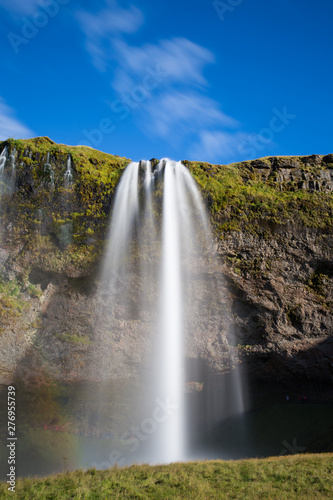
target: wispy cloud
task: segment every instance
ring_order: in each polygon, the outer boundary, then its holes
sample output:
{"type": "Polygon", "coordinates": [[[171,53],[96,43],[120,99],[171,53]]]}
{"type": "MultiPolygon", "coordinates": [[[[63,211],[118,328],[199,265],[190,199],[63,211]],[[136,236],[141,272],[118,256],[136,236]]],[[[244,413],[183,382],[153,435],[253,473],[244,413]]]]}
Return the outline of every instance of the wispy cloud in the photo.
{"type": "Polygon", "coordinates": [[[144,91],[145,98],[135,102],[130,108],[140,128],[150,135],[154,134],[163,138],[177,147],[187,144],[186,150],[191,157],[205,158],[211,161],[219,161],[236,154],[239,142],[246,143],[251,135],[241,131],[241,124],[232,117],[225,114],[220,104],[209,97],[209,83],[205,75],[206,66],[215,63],[214,53],[184,37],[175,37],[137,46],[127,40],[128,36],[137,32],[145,19],[143,15],[134,5],[127,9],[120,8],[115,1],[107,1],[105,8],[96,13],[84,12],[77,13],[77,18],[86,37],[86,48],[92,58],[92,62],[98,70],[107,72],[112,87],[118,96],[118,101],[128,104],[139,91],[142,93],[142,85],[151,72],[151,68],[158,68],[163,76],[153,90],[144,91]]]}
{"type": "Polygon", "coordinates": [[[147,103],[147,111],[154,125],[154,133],[166,138],[171,137],[175,138],[189,134],[196,134],[204,127],[221,125],[223,127],[233,128],[237,126],[238,122],[221,111],[217,102],[204,95],[194,92],[169,91],[164,93],[156,98],[147,103]]]}
{"type": "MultiPolygon", "coordinates": [[[[176,147],[181,147],[181,143],[191,143],[195,136],[195,144],[200,143],[211,161],[218,159],[221,153],[225,156],[225,148],[220,148],[217,144],[219,137],[229,138],[229,149],[233,132],[208,132],[209,127],[236,130],[240,125],[237,120],[223,112],[219,103],[207,96],[208,83],[204,75],[204,71],[207,65],[214,62],[214,55],[206,49],[184,38],[173,38],[169,40],[162,40],[155,44],[147,44],[141,47],[133,47],[120,40],[116,43],[117,47],[116,54],[118,65],[112,83],[113,88],[121,95],[130,94],[132,90],[144,77],[147,67],[157,65],[166,76],[155,93],[151,93],[150,98],[145,101],[137,115],[140,126],[149,135],[153,134],[162,137],[170,142],[176,147]],[[209,152],[209,145],[213,147],[209,152]]],[[[235,140],[240,138],[244,139],[244,135],[236,133],[235,140]]],[[[199,150],[195,147],[194,152],[199,150]]]]}
{"type": "Polygon", "coordinates": [[[76,16],[81,28],[86,36],[86,48],[89,53],[96,68],[102,71],[106,71],[108,62],[113,59],[114,41],[122,34],[126,34],[135,33],[142,24],[144,20],[141,11],[134,6],[124,9],[118,5],[115,1],[109,0],[104,8],[95,14],[85,11],[81,11],[77,12],[76,16]]]}
{"type": "Polygon", "coordinates": [[[162,40],[155,44],[146,44],[141,47],[131,46],[120,40],[115,42],[114,58],[117,60],[118,64],[112,84],[115,89],[119,92],[127,91],[141,79],[145,72],[145,68],[149,65],[154,65],[158,64],[164,72],[168,73],[168,85],[176,83],[190,85],[191,87],[201,85],[206,86],[207,82],[203,74],[204,67],[209,63],[214,62],[214,55],[206,49],[184,38],[173,38],[169,40],[162,40]]]}
{"type": "Polygon", "coordinates": [[[5,103],[3,99],[0,98],[0,140],[4,140],[10,137],[19,138],[26,138],[33,137],[35,134],[26,126],[15,117],[15,111],[5,103]]]}
{"type": "Polygon", "coordinates": [[[223,162],[232,161],[235,159],[240,159],[242,156],[240,145],[247,143],[254,138],[254,134],[239,131],[231,132],[216,130],[201,130],[199,134],[199,140],[191,144],[187,152],[189,159],[203,160],[211,162],[217,161],[219,159],[223,158],[223,162]]]}

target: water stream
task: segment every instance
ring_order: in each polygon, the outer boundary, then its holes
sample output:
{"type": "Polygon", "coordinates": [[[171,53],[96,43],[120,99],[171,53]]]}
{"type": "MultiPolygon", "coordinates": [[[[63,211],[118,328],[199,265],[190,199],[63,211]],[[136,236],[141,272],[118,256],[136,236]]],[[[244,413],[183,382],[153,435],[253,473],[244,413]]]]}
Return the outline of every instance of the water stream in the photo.
{"type": "Polygon", "coordinates": [[[4,168],[8,158],[8,150],[6,145],[5,147],[1,153],[0,156],[0,180],[1,182],[4,172],[4,168]]]}
{"type": "Polygon", "coordinates": [[[71,187],[73,182],[73,172],[71,166],[71,157],[68,153],[66,170],[64,176],[64,178],[65,188],[67,189],[71,187]]]}
{"type": "MultiPolygon", "coordinates": [[[[185,400],[185,377],[186,337],[191,335],[191,317],[205,309],[207,302],[207,291],[197,293],[194,289],[197,285],[199,269],[211,258],[212,239],[205,207],[196,184],[189,171],[182,163],[163,159],[153,168],[151,162],[132,163],[126,168],[116,191],[106,255],[103,266],[102,279],[112,295],[109,306],[114,309],[115,318],[121,314],[127,318],[134,318],[133,305],[133,288],[137,288],[137,299],[141,304],[141,315],[145,310],[150,319],[145,323],[145,338],[150,338],[153,346],[145,383],[147,393],[151,393],[155,403],[152,415],[157,415],[159,406],[168,407],[167,415],[160,422],[158,417],[145,419],[144,427],[151,436],[149,451],[144,457],[152,463],[165,463],[188,459],[188,418],[185,400]],[[133,277],[133,268],[137,269],[135,281],[133,277]]],[[[215,294],[213,301],[218,299],[215,294]]]]}
{"type": "Polygon", "coordinates": [[[49,183],[51,189],[54,189],[54,172],[50,163],[50,152],[47,152],[47,155],[46,162],[44,165],[44,172],[46,175],[48,179],[48,183],[49,183]]]}
{"type": "Polygon", "coordinates": [[[16,148],[14,148],[9,157],[10,161],[12,177],[14,177],[16,168],[16,158],[15,154],[16,152],[16,148]]]}

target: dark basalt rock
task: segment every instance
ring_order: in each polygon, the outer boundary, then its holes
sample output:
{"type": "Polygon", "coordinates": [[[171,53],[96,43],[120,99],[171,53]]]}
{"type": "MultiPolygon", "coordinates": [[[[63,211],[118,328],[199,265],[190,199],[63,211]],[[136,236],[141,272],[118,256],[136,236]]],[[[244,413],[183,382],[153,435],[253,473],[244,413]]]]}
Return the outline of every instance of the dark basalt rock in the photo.
{"type": "Polygon", "coordinates": [[[251,166],[255,168],[259,168],[268,169],[270,168],[270,165],[262,160],[258,159],[256,160],[251,161],[251,166]]]}
{"type": "Polygon", "coordinates": [[[333,164],[333,154],[329,154],[325,156],[322,159],[323,163],[328,164],[333,164]]]}
{"type": "Polygon", "coordinates": [[[301,156],[301,160],[304,164],[308,165],[307,164],[311,165],[312,164],[320,164],[322,161],[322,156],[313,154],[313,155],[302,157],[301,156]]]}

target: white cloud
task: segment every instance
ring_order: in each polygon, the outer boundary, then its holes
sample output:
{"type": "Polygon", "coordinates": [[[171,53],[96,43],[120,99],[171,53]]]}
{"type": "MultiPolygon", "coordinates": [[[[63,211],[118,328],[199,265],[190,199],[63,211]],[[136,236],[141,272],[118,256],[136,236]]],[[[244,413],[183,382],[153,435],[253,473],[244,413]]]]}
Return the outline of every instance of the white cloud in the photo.
{"type": "Polygon", "coordinates": [[[253,139],[260,139],[260,136],[256,134],[251,134],[244,132],[237,131],[233,133],[217,130],[202,130],[199,137],[199,141],[193,144],[188,150],[188,154],[191,159],[199,160],[203,160],[211,162],[224,162],[231,161],[234,159],[240,159],[244,154],[244,145],[248,146],[253,143],[253,139]]]}
{"type": "Polygon", "coordinates": [[[19,138],[25,138],[34,137],[35,134],[27,127],[17,119],[15,117],[15,111],[11,108],[0,98],[0,140],[4,140],[10,137],[19,138]]]}
{"type": "Polygon", "coordinates": [[[207,85],[207,82],[203,75],[203,70],[207,63],[214,63],[214,55],[208,50],[184,38],[173,38],[169,40],[165,39],[160,41],[156,44],[146,44],[141,47],[130,46],[124,42],[119,40],[115,42],[115,57],[119,66],[112,84],[118,92],[122,92],[130,90],[129,85],[135,85],[143,77],[146,72],[146,67],[159,65],[163,71],[168,74],[168,78],[169,84],[175,82],[179,84],[188,84],[192,86],[199,85],[207,85]]]}
{"type": "Polygon", "coordinates": [[[137,32],[143,21],[143,15],[137,8],[132,6],[126,10],[119,7],[116,2],[109,2],[106,7],[95,14],[83,12],[76,15],[86,36],[86,48],[92,58],[93,63],[101,72],[110,69],[111,85],[118,95],[119,99],[134,116],[139,128],[145,131],[148,135],[155,134],[165,139],[175,147],[186,147],[188,153],[194,159],[205,159],[211,161],[224,161],[229,158],[240,156],[241,145],[246,149],[254,135],[240,131],[240,124],[233,118],[225,114],[221,109],[220,103],[207,96],[209,84],[204,74],[207,65],[215,62],[214,53],[184,37],[176,37],[138,46],[129,43],[124,36],[137,32]],[[155,80],[155,85],[147,89],[146,80],[155,80]],[[158,75],[155,79],[152,72],[158,75]]]}
{"type": "Polygon", "coordinates": [[[126,34],[135,33],[143,23],[143,16],[140,10],[133,6],[127,9],[120,8],[115,1],[108,1],[107,6],[95,14],[85,11],[79,11],[76,16],[82,29],[86,36],[86,48],[92,58],[92,61],[96,68],[104,72],[107,67],[107,63],[113,56],[112,39],[116,39],[121,34],[126,34]]]}
{"type": "Polygon", "coordinates": [[[147,44],[140,47],[131,46],[120,40],[116,42],[116,57],[118,64],[112,84],[113,88],[122,96],[129,95],[144,82],[145,77],[151,72],[146,69],[158,68],[158,75],[162,74],[156,89],[150,92],[148,97],[140,102],[136,115],[141,128],[149,134],[155,134],[167,139],[177,146],[191,134],[198,134],[203,127],[218,126],[230,128],[238,126],[238,122],[224,113],[220,108],[219,103],[205,95],[205,91],[208,85],[203,73],[207,64],[214,62],[214,55],[203,47],[184,38],[173,38],[169,40],[162,40],[155,44],[147,44]]]}
{"type": "Polygon", "coordinates": [[[163,137],[179,136],[180,132],[183,134],[196,133],[204,127],[218,125],[229,128],[237,126],[238,122],[221,111],[217,102],[207,97],[196,92],[186,93],[188,92],[173,91],[164,93],[156,99],[147,102],[147,111],[151,120],[153,132],[163,137]]]}
{"type": "Polygon", "coordinates": [[[83,12],[76,15],[86,36],[86,47],[96,67],[105,72],[112,61],[113,70],[112,87],[121,96],[130,95],[134,89],[141,85],[148,73],[147,68],[154,70],[158,67],[158,75],[164,75],[158,82],[157,88],[149,93],[149,97],[143,100],[136,108],[135,115],[146,130],[164,137],[173,136],[175,141],[181,134],[193,133],[202,126],[217,125],[232,127],[238,123],[221,111],[218,103],[200,92],[209,86],[203,71],[207,65],[213,63],[215,59],[211,51],[183,37],[176,37],[169,39],[163,39],[155,43],[138,46],[131,45],[124,40],[122,35],[135,32],[140,26],[144,16],[133,6],[127,10],[120,9],[114,1],[108,7],[95,14],[83,12]],[[143,114],[146,120],[141,120],[143,114]]]}

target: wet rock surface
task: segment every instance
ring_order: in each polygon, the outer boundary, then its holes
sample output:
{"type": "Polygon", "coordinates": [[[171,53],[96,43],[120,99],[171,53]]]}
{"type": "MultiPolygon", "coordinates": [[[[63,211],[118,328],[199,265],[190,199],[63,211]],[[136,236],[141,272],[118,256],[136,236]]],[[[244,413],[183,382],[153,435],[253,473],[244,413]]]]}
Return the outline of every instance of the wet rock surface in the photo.
{"type": "MultiPolygon", "coordinates": [[[[154,341],[149,326],[154,319],[150,307],[145,307],[134,266],[129,282],[124,283],[120,275],[116,283],[120,298],[123,285],[129,289],[130,309],[119,300],[116,304],[104,289],[99,271],[105,245],[114,188],[126,163],[125,159],[94,157],[93,150],[73,153],[73,186],[66,190],[63,181],[67,156],[72,151],[67,147],[58,153],[54,143],[45,141],[20,148],[16,145],[17,176],[14,185],[8,182],[1,199],[0,214],[0,304],[1,326],[0,383],[8,383],[16,377],[39,384],[46,376],[60,381],[105,380],[133,377],[146,370],[154,341]],[[43,177],[46,148],[54,148],[49,160],[55,173],[54,188],[43,177]],[[108,168],[108,176],[99,178],[99,169],[108,168]]],[[[254,379],[286,381],[295,378],[326,382],[333,381],[332,311],[333,301],[333,262],[332,255],[333,235],[330,214],[326,214],[325,227],[314,227],[291,220],[272,224],[258,219],[256,229],[243,223],[240,231],[220,224],[228,218],[229,205],[227,200],[224,211],[211,215],[215,231],[217,264],[211,268],[200,261],[193,271],[194,279],[192,288],[188,292],[188,299],[193,301],[193,315],[187,319],[186,340],[186,353],[189,360],[195,360],[215,374],[229,372],[237,364],[254,379]],[[209,297],[202,307],[196,300],[201,294],[209,297]]],[[[333,155],[305,157],[272,157],[239,164],[239,169],[246,185],[256,179],[281,191],[311,193],[330,197],[333,186],[333,155]]],[[[202,192],[210,209],[213,202],[204,186],[202,192]]],[[[214,168],[218,171],[224,166],[209,166],[201,164],[201,170],[214,168]]]]}

